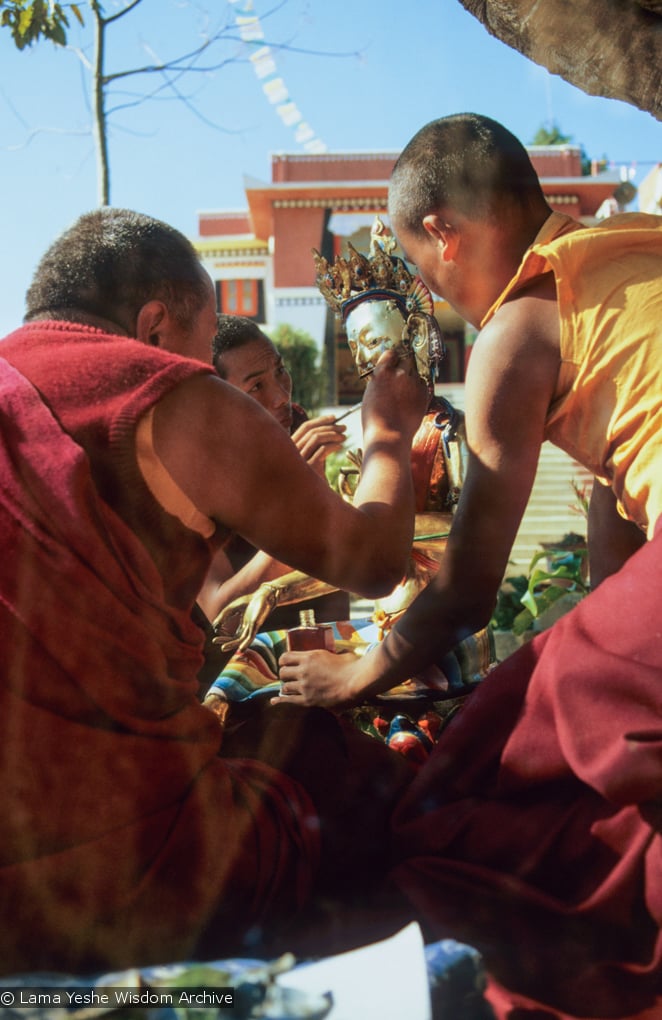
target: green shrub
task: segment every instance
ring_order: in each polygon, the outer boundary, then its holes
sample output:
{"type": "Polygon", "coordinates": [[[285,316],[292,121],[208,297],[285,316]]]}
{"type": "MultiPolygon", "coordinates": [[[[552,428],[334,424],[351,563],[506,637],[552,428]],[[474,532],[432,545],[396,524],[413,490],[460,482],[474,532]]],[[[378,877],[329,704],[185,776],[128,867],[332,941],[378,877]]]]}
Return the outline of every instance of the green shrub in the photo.
{"type": "Polygon", "coordinates": [[[271,339],[282,357],[292,378],[292,400],[304,407],[309,414],[316,414],[321,402],[322,376],[319,350],[312,336],[304,331],[282,323],[271,332],[271,339]]]}
{"type": "Polygon", "coordinates": [[[567,535],[555,546],[549,546],[533,556],[527,576],[519,575],[506,578],[498,594],[496,606],[490,624],[494,629],[509,630],[519,636],[531,629],[536,619],[558,599],[569,592],[575,592],[583,595],[587,593],[586,566],[587,550],[584,540],[575,535],[567,535]]]}

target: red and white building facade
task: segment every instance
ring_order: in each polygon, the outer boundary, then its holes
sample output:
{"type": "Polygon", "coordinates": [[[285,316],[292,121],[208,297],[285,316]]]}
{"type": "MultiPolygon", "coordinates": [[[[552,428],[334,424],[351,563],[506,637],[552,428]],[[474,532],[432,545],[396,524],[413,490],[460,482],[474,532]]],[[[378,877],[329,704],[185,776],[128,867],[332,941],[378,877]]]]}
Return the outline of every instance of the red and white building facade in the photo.
{"type": "MultiPolygon", "coordinates": [[[[245,178],[246,209],[235,211],[201,212],[198,219],[199,236],[193,242],[215,284],[219,310],[248,316],[260,324],[267,334],[277,325],[286,324],[310,334],[325,352],[329,373],[328,403],[335,404],[355,401],[360,390],[340,322],[328,308],[315,285],[313,247],[331,260],[337,253],[345,255],[347,241],[367,254],[371,227],[377,213],[388,224],[386,208],[389,177],[398,152],[349,152],[314,154],[273,154],[270,183],[245,178]]],[[[581,149],[571,145],[528,148],[550,206],[589,224],[615,210],[614,194],[621,179],[616,171],[598,171],[582,176],[581,149]]],[[[473,333],[445,302],[438,301],[435,308],[448,349],[442,382],[461,382],[473,333]]]]}

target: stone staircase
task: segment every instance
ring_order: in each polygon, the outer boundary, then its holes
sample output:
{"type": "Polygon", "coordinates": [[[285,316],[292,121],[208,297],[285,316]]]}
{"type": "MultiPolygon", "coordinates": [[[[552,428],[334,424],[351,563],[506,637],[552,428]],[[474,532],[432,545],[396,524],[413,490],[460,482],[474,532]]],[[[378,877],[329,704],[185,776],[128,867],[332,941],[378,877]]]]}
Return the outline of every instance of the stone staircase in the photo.
{"type": "Polygon", "coordinates": [[[549,443],[545,443],[542,448],[536,478],[529,502],[514,544],[511,556],[512,564],[518,567],[517,572],[526,572],[532,557],[540,548],[542,542],[557,542],[570,532],[586,537],[586,519],[578,510],[579,500],[573,488],[573,483],[588,496],[593,477],[569,456],[549,443]]]}
{"type": "MultiPolygon", "coordinates": [[[[528,505],[515,540],[506,575],[526,574],[533,556],[541,550],[541,543],[557,543],[570,532],[586,537],[586,520],[578,510],[579,500],[573,488],[573,483],[588,496],[592,482],[592,475],[561,450],[546,441],[542,448],[536,477],[528,505]]],[[[460,384],[445,384],[437,387],[437,394],[445,397],[455,406],[464,409],[464,386],[460,384]]],[[[352,606],[352,616],[359,617],[370,615],[371,608],[369,603],[356,599],[352,606]]]]}

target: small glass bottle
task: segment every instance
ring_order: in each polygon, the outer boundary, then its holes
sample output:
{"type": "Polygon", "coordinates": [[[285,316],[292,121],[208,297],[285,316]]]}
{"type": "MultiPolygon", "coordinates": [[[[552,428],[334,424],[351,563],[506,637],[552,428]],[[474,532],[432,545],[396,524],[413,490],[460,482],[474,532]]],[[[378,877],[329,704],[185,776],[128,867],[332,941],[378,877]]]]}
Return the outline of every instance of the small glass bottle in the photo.
{"type": "Polygon", "coordinates": [[[306,609],[299,612],[300,626],[287,631],[287,650],[305,651],[317,649],[324,649],[332,652],[336,650],[333,633],[333,627],[329,624],[316,624],[314,610],[306,609]]]}

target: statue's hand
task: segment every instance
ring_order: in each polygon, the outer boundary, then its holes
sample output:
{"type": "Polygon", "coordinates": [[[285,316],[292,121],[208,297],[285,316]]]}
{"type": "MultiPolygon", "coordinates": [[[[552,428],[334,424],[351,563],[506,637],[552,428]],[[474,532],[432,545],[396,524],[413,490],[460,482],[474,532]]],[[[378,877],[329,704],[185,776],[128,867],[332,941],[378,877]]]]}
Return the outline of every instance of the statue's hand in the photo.
{"type": "Polygon", "coordinates": [[[216,635],[212,642],[221,646],[222,651],[244,651],[253,640],[269,614],[278,603],[278,589],[270,584],[264,583],[254,592],[237,598],[227,605],[212,622],[216,635]]]}

